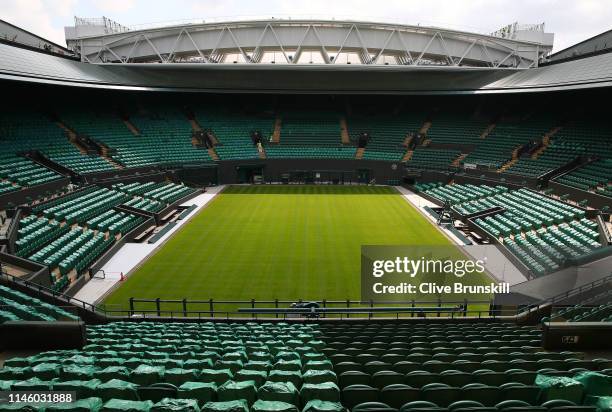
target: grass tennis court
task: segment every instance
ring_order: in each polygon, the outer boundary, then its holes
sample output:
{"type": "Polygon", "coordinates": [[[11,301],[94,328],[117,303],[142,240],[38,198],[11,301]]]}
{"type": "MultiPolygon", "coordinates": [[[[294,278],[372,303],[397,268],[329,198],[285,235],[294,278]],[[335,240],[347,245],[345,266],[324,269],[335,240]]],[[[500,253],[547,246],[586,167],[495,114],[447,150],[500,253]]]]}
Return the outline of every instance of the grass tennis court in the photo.
{"type": "Polygon", "coordinates": [[[127,307],[129,297],[173,299],[258,300],[321,300],[360,299],[360,245],[447,245],[451,243],[392,187],[349,186],[229,186],[170,239],[116,290],[104,301],[107,305],[127,307]]]}

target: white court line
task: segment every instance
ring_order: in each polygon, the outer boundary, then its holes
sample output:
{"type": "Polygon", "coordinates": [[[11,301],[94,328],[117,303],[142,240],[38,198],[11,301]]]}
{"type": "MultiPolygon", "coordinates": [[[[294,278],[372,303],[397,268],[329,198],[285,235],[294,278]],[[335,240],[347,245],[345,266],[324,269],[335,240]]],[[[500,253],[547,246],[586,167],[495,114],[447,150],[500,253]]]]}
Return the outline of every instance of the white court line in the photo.
{"type": "Polygon", "coordinates": [[[178,230],[189,221],[219,193],[226,187],[223,185],[207,188],[205,193],[199,195],[194,198],[189,200],[180,206],[187,206],[196,205],[197,207],[186,217],[181,220],[160,239],[155,244],[143,243],[127,243],[123,245],[101,269],[106,273],[105,279],[95,278],[90,279],[74,297],[88,303],[94,303],[104,296],[120,279],[121,273],[127,275],[151,255],[160,247],[178,230]]]}

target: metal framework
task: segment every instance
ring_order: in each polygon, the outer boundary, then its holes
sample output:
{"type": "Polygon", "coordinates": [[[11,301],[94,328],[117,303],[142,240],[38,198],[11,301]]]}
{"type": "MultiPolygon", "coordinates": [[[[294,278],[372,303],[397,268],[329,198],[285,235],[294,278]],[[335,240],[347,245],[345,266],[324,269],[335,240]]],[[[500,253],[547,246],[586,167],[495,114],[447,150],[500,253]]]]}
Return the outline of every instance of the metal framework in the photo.
{"type": "Polygon", "coordinates": [[[465,66],[499,68],[526,68],[537,67],[538,61],[552,50],[552,41],[527,41],[432,27],[353,21],[317,20],[273,20],[265,20],[187,24],[164,27],[112,32],[105,30],[96,31],[90,24],[85,28],[78,25],[66,28],[67,44],[81,56],[82,62],[97,63],[234,63],[253,64],[257,63],[282,64],[340,64],[438,66],[465,66]]]}

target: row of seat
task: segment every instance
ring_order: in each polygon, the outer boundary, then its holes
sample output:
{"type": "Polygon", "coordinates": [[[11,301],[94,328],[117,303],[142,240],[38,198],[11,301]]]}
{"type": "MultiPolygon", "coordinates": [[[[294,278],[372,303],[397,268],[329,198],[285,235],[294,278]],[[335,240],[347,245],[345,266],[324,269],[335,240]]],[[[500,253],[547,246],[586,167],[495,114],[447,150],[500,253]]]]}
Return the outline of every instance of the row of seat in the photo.
{"type": "Polygon", "coordinates": [[[520,157],[518,161],[508,168],[505,173],[507,173],[531,177],[538,177],[569,163],[577,157],[577,153],[562,147],[557,146],[553,143],[545,149],[543,153],[533,156],[526,156],[520,157]]]}
{"type": "Polygon", "coordinates": [[[16,155],[7,151],[0,156],[0,179],[6,179],[1,182],[0,189],[0,193],[6,193],[17,190],[23,187],[33,186],[62,178],[61,175],[30,160],[16,155]]]}
{"type": "Polygon", "coordinates": [[[274,120],[270,113],[263,113],[260,115],[241,112],[233,112],[230,110],[214,107],[202,105],[197,105],[192,108],[196,120],[203,129],[212,131],[220,144],[215,146],[215,150],[221,160],[246,159],[259,157],[259,153],[251,138],[251,133],[256,132],[260,132],[263,139],[268,140],[272,133],[274,120]]]}
{"type": "Polygon", "coordinates": [[[15,243],[17,254],[49,266],[52,273],[51,280],[55,290],[62,291],[105,251],[110,247],[117,237],[123,236],[143,222],[145,218],[129,213],[115,210],[114,207],[120,204],[129,204],[160,211],[169,202],[194,190],[181,185],[148,182],[125,185],[119,184],[110,189],[93,185],[37,205],[32,209],[32,213],[19,221],[18,238],[15,243]],[[146,193],[159,188],[160,201],[142,197],[137,197],[131,193],[130,189],[146,193]]]}
{"type": "Polygon", "coordinates": [[[195,189],[186,186],[173,183],[167,183],[157,188],[149,191],[148,191],[143,194],[144,197],[148,198],[168,204],[173,202],[187,195],[187,194],[195,192],[195,189]]]}
{"type": "Polygon", "coordinates": [[[606,196],[610,196],[608,187],[612,182],[612,159],[599,159],[599,160],[589,163],[555,179],[557,182],[583,190],[601,194],[606,196]]]}
{"type": "MultiPolygon", "coordinates": [[[[476,185],[470,184],[456,184],[450,185],[432,184],[420,185],[419,190],[434,198],[444,202],[448,202],[453,205],[462,204],[459,206],[466,206],[465,202],[482,199],[497,194],[504,193],[508,191],[507,187],[503,186],[476,185]]],[[[458,206],[454,206],[455,210],[462,214],[468,214],[476,212],[477,210],[462,209],[458,206]]]]}
{"type": "Polygon", "coordinates": [[[46,321],[65,320],[78,320],[78,317],[63,309],[45,302],[13,289],[0,285],[0,323],[7,321],[28,320],[42,320],[46,321]]]}
{"type": "Polygon", "coordinates": [[[577,305],[562,309],[556,312],[552,318],[552,320],[557,321],[565,320],[569,322],[589,322],[593,321],[610,322],[612,321],[612,301],[594,306],[589,306],[577,305]]]}
{"type": "Polygon", "coordinates": [[[477,218],[473,221],[492,237],[503,243],[512,253],[518,257],[536,277],[561,269],[567,259],[586,255],[602,247],[597,223],[584,217],[586,211],[527,189],[511,190],[499,187],[453,184],[444,186],[434,185],[422,187],[424,193],[437,199],[442,202],[450,202],[454,211],[465,216],[491,211],[487,216],[477,218]]]}
{"type": "Polygon", "coordinates": [[[511,160],[516,150],[534,141],[541,140],[542,136],[556,124],[555,120],[545,115],[538,115],[523,119],[510,119],[499,121],[484,140],[480,143],[463,159],[462,163],[485,166],[497,170],[501,168],[504,164],[511,160]]]}
{"type": "Polygon", "coordinates": [[[427,132],[427,136],[433,143],[440,144],[471,145],[477,145],[483,142],[482,135],[490,123],[488,120],[471,116],[471,114],[466,112],[460,113],[448,113],[445,112],[434,115],[431,126],[427,132]]]}
{"type": "MultiPolygon", "coordinates": [[[[63,177],[57,173],[24,158],[15,155],[33,150],[37,150],[54,162],[80,173],[100,171],[114,169],[111,165],[98,156],[81,153],[77,147],[70,142],[65,131],[49,118],[28,107],[20,110],[16,106],[13,110],[3,112],[0,116],[0,137],[3,142],[3,149],[8,156],[13,158],[13,164],[6,163],[15,181],[23,186],[31,186],[54,180],[63,177]]],[[[0,166],[0,177],[2,177],[2,166],[0,166]]],[[[0,165],[5,162],[0,160],[0,165]]]]}
{"type": "Polygon", "coordinates": [[[78,397],[97,397],[107,403],[113,399],[136,402],[159,401],[163,398],[174,399],[191,399],[198,408],[223,407],[219,402],[243,402],[247,409],[256,410],[264,402],[288,403],[294,410],[301,409],[313,401],[334,401],[336,409],[343,410],[340,404],[340,391],[331,363],[320,350],[325,344],[318,340],[317,325],[270,323],[227,324],[210,322],[186,324],[182,323],[128,322],[113,322],[109,324],[88,326],[87,345],[81,350],[62,350],[50,351],[31,356],[8,359],[0,371],[0,388],[16,390],[62,390],[75,391],[78,397]],[[206,406],[210,401],[216,404],[206,406]]]}
{"type": "Polygon", "coordinates": [[[425,122],[426,113],[419,111],[406,111],[393,116],[385,114],[353,113],[348,120],[348,131],[351,138],[357,140],[360,134],[367,133],[369,137],[362,159],[373,160],[400,161],[408,148],[404,144],[407,136],[411,133],[416,134],[425,122]]]}
{"type": "Polygon", "coordinates": [[[266,147],[266,156],[269,158],[319,158],[342,159],[351,159],[355,157],[356,151],[356,147],[326,147],[294,146],[272,146],[270,145],[266,147]]]}

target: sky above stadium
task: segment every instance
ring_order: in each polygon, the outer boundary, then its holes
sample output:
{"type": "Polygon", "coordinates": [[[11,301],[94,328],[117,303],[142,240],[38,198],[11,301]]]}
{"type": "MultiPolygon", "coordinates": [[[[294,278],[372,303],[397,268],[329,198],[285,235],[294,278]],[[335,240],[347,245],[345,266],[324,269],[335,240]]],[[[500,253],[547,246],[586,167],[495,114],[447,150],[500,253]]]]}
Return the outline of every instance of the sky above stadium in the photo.
{"type": "Polygon", "coordinates": [[[546,31],[555,33],[554,52],[612,28],[612,4],[610,0],[351,0],[0,0],[0,18],[62,45],[65,45],[63,26],[74,25],[73,17],[108,17],[123,25],[134,26],[150,23],[199,19],[212,21],[254,18],[316,18],[357,19],[437,26],[482,33],[489,33],[516,21],[522,24],[546,22],[546,31]]]}

